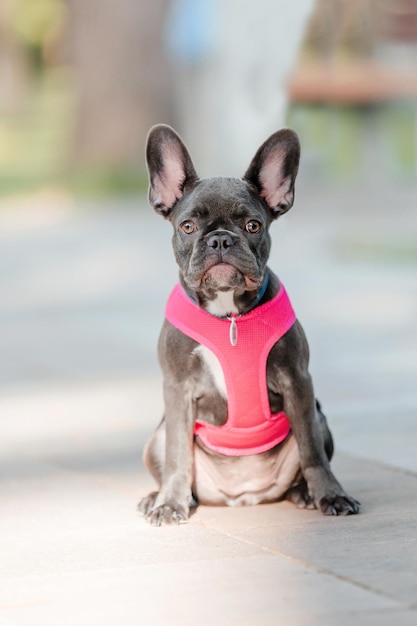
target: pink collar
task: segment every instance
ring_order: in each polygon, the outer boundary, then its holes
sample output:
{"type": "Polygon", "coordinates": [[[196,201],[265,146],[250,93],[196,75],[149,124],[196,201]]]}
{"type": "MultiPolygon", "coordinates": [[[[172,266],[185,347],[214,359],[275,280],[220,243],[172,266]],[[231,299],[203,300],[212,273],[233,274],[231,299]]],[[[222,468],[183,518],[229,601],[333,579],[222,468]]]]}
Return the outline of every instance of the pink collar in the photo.
{"type": "Polygon", "coordinates": [[[278,293],[273,299],[242,316],[233,316],[234,322],[211,315],[202,309],[189,298],[181,286],[176,284],[167,302],[166,315],[167,320],[180,331],[211,350],[218,358],[222,367],[225,379],[228,402],[228,420],[223,426],[215,426],[197,421],[195,425],[195,432],[207,447],[219,453],[236,456],[254,454],[270,449],[285,439],[289,432],[290,426],[287,416],[282,412],[274,415],[270,413],[266,376],[266,363],[271,348],[294,324],[296,317],[282,283],[278,293]],[[237,343],[233,346],[231,340],[233,323],[237,329],[237,343]]]}

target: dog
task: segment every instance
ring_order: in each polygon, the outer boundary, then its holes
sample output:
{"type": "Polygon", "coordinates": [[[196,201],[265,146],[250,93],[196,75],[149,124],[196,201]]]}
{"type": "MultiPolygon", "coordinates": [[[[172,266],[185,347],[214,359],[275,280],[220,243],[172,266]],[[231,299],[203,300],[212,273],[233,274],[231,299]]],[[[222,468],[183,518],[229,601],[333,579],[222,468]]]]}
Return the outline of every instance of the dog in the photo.
{"type": "Polygon", "coordinates": [[[326,515],[358,514],[360,503],[346,493],[331,471],[330,462],[333,452],[333,441],[325,417],[315,396],[308,368],[309,350],[304,332],[296,317],[283,285],[267,265],[271,243],[269,228],[272,222],[292,207],[300,154],[299,138],[293,130],[285,129],[275,132],[259,148],[242,179],[232,178],[199,179],[186,146],[176,132],[168,125],[156,125],[149,131],[146,150],[150,206],[173,225],[173,250],[179,269],[179,281],[170,296],[158,345],[158,355],[163,374],[164,418],[145,447],[144,463],[160,487],[141,500],[138,509],[155,526],[186,521],[196,505],[250,505],[287,499],[304,508],[316,508],[326,515]]]}

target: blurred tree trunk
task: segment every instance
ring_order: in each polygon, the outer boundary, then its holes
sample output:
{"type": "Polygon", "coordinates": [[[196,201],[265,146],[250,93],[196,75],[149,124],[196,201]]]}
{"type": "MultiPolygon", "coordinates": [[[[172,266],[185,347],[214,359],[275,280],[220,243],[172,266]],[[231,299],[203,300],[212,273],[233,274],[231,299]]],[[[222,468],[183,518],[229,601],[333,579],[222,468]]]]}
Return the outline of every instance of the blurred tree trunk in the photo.
{"type": "Polygon", "coordinates": [[[118,166],[136,162],[142,158],[144,142],[149,125],[162,121],[170,121],[171,99],[168,66],[162,46],[162,34],[169,0],[66,0],[69,7],[69,52],[76,74],[77,104],[78,108],[73,153],[74,162],[79,165],[102,166],[118,166]]]}

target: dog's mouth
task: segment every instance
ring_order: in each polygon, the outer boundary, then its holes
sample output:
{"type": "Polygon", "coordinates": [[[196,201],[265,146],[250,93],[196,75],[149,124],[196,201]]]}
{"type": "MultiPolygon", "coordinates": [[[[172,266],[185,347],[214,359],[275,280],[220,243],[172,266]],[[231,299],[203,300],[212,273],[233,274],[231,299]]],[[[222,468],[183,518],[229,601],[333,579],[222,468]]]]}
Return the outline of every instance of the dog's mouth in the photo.
{"type": "Polygon", "coordinates": [[[203,275],[201,281],[201,285],[206,288],[217,291],[228,290],[240,288],[244,290],[256,290],[259,286],[259,281],[245,275],[234,266],[227,263],[218,263],[207,270],[203,275]]]}

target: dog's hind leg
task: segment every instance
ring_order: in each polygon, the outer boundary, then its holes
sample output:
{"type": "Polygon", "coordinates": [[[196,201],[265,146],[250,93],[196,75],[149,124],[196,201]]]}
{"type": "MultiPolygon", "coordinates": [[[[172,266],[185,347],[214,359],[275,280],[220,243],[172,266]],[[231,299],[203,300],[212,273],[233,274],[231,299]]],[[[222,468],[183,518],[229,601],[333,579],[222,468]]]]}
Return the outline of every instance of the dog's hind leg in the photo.
{"type": "Polygon", "coordinates": [[[284,499],[288,500],[294,504],[299,508],[303,508],[312,509],[316,508],[313,499],[309,496],[307,484],[304,478],[301,475],[299,482],[288,490],[285,495],[284,499]]]}
{"type": "MultiPolygon", "coordinates": [[[[146,444],[143,456],[145,466],[154,478],[160,487],[162,482],[162,478],[165,461],[165,445],[166,439],[165,424],[165,420],[163,419],[157,429],[146,444]]],[[[143,498],[141,500],[138,505],[138,510],[145,516],[154,508],[154,504],[159,491],[153,491],[143,498]]]]}
{"type": "MultiPolygon", "coordinates": [[[[303,508],[312,509],[316,508],[313,500],[308,493],[307,483],[300,473],[298,482],[289,489],[285,495],[285,498],[294,504],[299,508],[303,508]]],[[[334,452],[334,447],[333,438],[327,423],[327,420],[322,410],[319,402],[316,398],[316,414],[323,440],[325,452],[328,459],[330,461],[334,452]]]]}
{"type": "Polygon", "coordinates": [[[333,456],[334,451],[334,447],[333,438],[327,423],[327,419],[323,413],[319,402],[316,398],[316,414],[320,428],[320,431],[322,435],[324,444],[324,448],[329,462],[333,456]]]}
{"type": "Polygon", "coordinates": [[[158,427],[147,443],[144,451],[143,458],[145,466],[160,486],[162,480],[163,470],[165,463],[165,452],[166,438],[165,419],[162,420],[158,427]]]}

